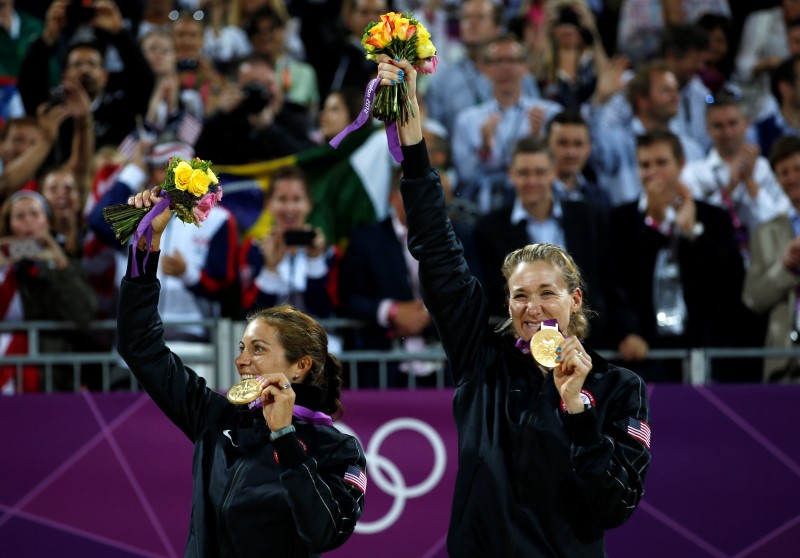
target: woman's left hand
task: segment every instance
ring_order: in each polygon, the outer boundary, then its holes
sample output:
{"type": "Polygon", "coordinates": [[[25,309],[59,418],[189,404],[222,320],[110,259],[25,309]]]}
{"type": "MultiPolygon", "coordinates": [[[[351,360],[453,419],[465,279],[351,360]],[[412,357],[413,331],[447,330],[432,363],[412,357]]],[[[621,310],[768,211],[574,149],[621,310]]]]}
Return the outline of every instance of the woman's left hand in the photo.
{"type": "Polygon", "coordinates": [[[275,431],[290,425],[292,421],[292,416],[295,399],[295,393],[288,378],[283,373],[274,373],[260,376],[259,379],[263,387],[261,396],[263,415],[271,431],[275,431]]]}
{"type": "Polygon", "coordinates": [[[308,246],[307,251],[307,255],[312,258],[317,257],[325,253],[326,247],[327,247],[325,235],[321,229],[317,227],[318,228],[314,228],[315,235],[312,243],[308,246]]]}
{"type": "Polygon", "coordinates": [[[402,82],[406,84],[409,100],[413,108],[413,113],[404,125],[398,122],[398,133],[401,145],[414,145],[422,141],[422,131],[420,110],[416,94],[416,88],[417,72],[413,65],[406,60],[392,60],[389,56],[381,54],[376,56],[376,61],[379,62],[377,76],[382,87],[393,87],[402,82]]]}
{"type": "Polygon", "coordinates": [[[575,414],[584,410],[584,404],[580,397],[581,389],[587,376],[592,369],[592,359],[585,351],[579,340],[573,336],[565,339],[559,346],[559,363],[554,370],[554,380],[557,389],[570,414],[575,414]]]}

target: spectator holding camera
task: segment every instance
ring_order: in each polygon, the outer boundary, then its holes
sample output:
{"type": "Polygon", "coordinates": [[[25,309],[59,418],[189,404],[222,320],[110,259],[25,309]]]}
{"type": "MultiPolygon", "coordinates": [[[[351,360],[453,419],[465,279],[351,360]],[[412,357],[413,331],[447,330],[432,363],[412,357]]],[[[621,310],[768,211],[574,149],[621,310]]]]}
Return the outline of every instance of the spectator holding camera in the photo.
{"type": "MultiPolygon", "coordinates": [[[[199,134],[200,124],[204,117],[204,105],[200,94],[192,88],[182,88],[178,72],[176,49],[172,35],[165,31],[153,30],[143,36],[140,42],[142,51],[154,75],[156,80],[144,119],[144,125],[147,130],[158,135],[169,132],[177,135],[184,128],[188,128],[184,123],[193,122],[192,128],[199,134]]],[[[189,143],[195,143],[197,135],[185,139],[189,143]]]]}
{"type": "Polygon", "coordinates": [[[303,311],[319,317],[327,317],[334,311],[328,290],[333,251],[328,250],[324,233],[318,228],[313,228],[306,221],[312,209],[312,201],[304,173],[299,167],[282,167],[275,172],[264,202],[265,209],[272,217],[271,231],[261,239],[244,241],[240,270],[243,309],[247,312],[284,303],[288,303],[303,311]]]}
{"type": "Polygon", "coordinates": [[[309,64],[292,57],[287,50],[286,37],[288,22],[283,15],[269,6],[263,6],[252,15],[247,28],[247,35],[253,50],[269,59],[277,74],[281,76],[280,83],[287,106],[295,110],[310,123],[316,115],[320,100],[316,70],[309,64]]]}
{"type": "Polygon", "coordinates": [[[236,80],[225,87],[220,95],[216,112],[208,117],[196,145],[196,150],[199,157],[223,164],[239,164],[275,158],[295,153],[313,145],[308,135],[305,120],[286,108],[274,69],[266,58],[254,54],[241,61],[236,68],[236,80]]]}
{"type": "MultiPolygon", "coordinates": [[[[42,196],[36,192],[23,190],[15,193],[0,207],[0,315],[4,321],[39,320],[72,321],[85,324],[95,317],[96,299],[77,262],[72,262],[51,233],[50,208],[42,196]]],[[[36,391],[42,388],[42,381],[38,370],[33,367],[24,367],[21,386],[16,380],[15,367],[0,367],[0,391],[9,394],[19,391],[36,391]]],[[[0,333],[0,354],[6,356],[28,354],[28,339],[24,332],[0,333]]],[[[39,352],[70,352],[72,345],[70,338],[61,331],[42,332],[39,342],[39,352]]],[[[57,388],[68,388],[71,383],[67,372],[56,369],[54,383],[57,388]]]]}
{"type": "Polygon", "coordinates": [[[177,69],[181,90],[193,90],[199,94],[207,110],[211,109],[217,91],[222,87],[224,80],[222,76],[217,70],[212,60],[203,53],[205,37],[205,28],[203,19],[196,19],[190,12],[181,12],[173,23],[172,32],[177,59],[177,69]]]}
{"type": "Polygon", "coordinates": [[[0,145],[0,203],[20,188],[36,189],[34,178],[50,154],[57,137],[59,128],[66,119],[71,117],[73,121],[72,152],[69,161],[65,164],[81,181],[85,179],[94,147],[94,133],[88,96],[76,80],[65,79],[64,84],[60,87],[58,96],[39,106],[37,110],[37,117],[25,117],[13,120],[8,123],[0,145]]]}
{"type": "MultiPolygon", "coordinates": [[[[125,136],[135,128],[137,115],[145,114],[154,82],[153,75],[137,44],[124,28],[122,16],[116,4],[110,0],[95,0],[88,21],[70,21],[68,14],[69,0],[55,0],[47,10],[43,33],[31,45],[20,69],[18,87],[28,113],[34,113],[37,107],[50,97],[46,72],[41,71],[57,53],[64,29],[83,23],[68,40],[63,75],[64,80],[74,80],[82,86],[90,98],[97,146],[118,145],[125,136]],[[105,67],[106,46],[114,46],[124,67],[122,71],[112,75],[105,67]]],[[[61,131],[59,146],[61,150],[55,154],[56,163],[67,159],[72,124],[67,123],[61,131]]]]}

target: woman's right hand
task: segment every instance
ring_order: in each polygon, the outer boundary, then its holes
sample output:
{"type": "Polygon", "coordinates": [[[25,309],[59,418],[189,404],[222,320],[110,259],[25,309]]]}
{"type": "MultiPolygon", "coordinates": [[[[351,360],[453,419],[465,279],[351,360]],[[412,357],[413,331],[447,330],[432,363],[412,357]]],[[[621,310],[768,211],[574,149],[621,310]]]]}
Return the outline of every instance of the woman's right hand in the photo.
{"type": "MultiPolygon", "coordinates": [[[[149,208],[154,206],[164,198],[159,196],[161,188],[157,186],[152,189],[147,189],[129,198],[128,205],[134,206],[138,208],[149,208]]],[[[171,209],[167,206],[162,212],[151,221],[153,232],[152,243],[150,247],[151,251],[160,249],[160,238],[171,217],[171,209]]],[[[137,248],[142,249],[147,249],[146,244],[146,239],[142,237],[137,248]]]]}

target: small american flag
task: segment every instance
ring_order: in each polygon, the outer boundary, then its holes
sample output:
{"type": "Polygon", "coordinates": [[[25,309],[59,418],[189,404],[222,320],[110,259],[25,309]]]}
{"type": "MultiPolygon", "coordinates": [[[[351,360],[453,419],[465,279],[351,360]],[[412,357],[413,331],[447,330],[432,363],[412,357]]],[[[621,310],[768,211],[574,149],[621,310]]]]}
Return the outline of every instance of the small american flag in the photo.
{"type": "Polygon", "coordinates": [[[123,140],[118,147],[117,151],[121,154],[128,160],[132,159],[134,155],[138,141],[139,143],[138,133],[134,131],[128,134],[123,140]]]}
{"type": "Polygon", "coordinates": [[[640,441],[646,446],[649,451],[650,445],[651,430],[648,424],[631,417],[629,417],[627,431],[630,436],[640,441]]]}
{"type": "Polygon", "coordinates": [[[344,481],[355,486],[363,493],[365,493],[367,484],[367,477],[364,471],[355,465],[349,465],[343,477],[344,481]]]}
{"type": "Polygon", "coordinates": [[[190,114],[185,113],[181,119],[176,132],[177,137],[183,142],[188,144],[194,146],[202,131],[203,125],[199,120],[190,114]]]}

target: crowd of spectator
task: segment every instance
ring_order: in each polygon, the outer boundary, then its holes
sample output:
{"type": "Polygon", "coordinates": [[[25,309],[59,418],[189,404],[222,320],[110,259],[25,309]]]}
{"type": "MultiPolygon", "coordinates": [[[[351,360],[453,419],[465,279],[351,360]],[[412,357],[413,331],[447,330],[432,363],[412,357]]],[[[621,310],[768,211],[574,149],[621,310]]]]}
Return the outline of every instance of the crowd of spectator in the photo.
{"type": "MultiPolygon", "coordinates": [[[[474,272],[486,287],[497,322],[508,314],[500,269],[504,254],[531,242],[553,242],[568,249],[587,278],[585,302],[596,312],[588,343],[617,353],[649,381],[681,381],[678,363],[647,358],[652,348],[795,346],[800,334],[800,0],[780,0],[747,7],[721,0],[0,0],[0,313],[5,321],[41,320],[85,322],[115,317],[115,292],[128,255],[103,218],[101,209],[161,182],[170,156],[199,157],[227,167],[284,160],[263,184],[261,227],[249,228],[225,201],[200,228],[176,227],[162,243],[160,313],[166,319],[240,318],[257,308],[286,301],[320,318],[354,318],[365,326],[334,340],[345,348],[419,351],[437,343],[434,327],[421,299],[416,262],[408,252],[398,169],[393,169],[380,132],[362,134],[365,149],[336,152],[326,144],[359,114],[365,86],[377,71],[359,43],[365,26],[389,11],[412,10],[431,32],[438,51],[439,71],[419,80],[425,137],[433,164],[441,174],[452,222],[474,272]],[[332,231],[314,220],[317,211],[328,210],[316,173],[303,172],[301,155],[323,149],[351,163],[370,191],[375,214],[332,231]]],[[[712,370],[716,381],[788,381],[800,378],[799,358],[723,361],[712,370]]],[[[56,332],[42,339],[41,350],[54,352],[111,350],[113,343],[102,336],[56,332]]],[[[4,394],[42,389],[40,370],[0,366],[0,389],[4,394]]],[[[424,386],[441,363],[412,359],[389,370],[389,385],[404,385],[411,374],[424,386]]],[[[210,341],[202,326],[168,329],[169,344],[203,345],[210,341]]],[[[0,356],[25,355],[29,342],[22,332],[0,332],[0,356]]],[[[360,385],[377,385],[374,369],[361,368],[360,385]]],[[[71,387],[69,371],[60,371],[55,387],[71,387]]]]}

